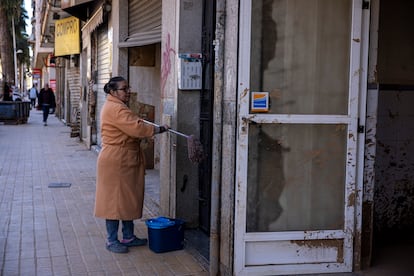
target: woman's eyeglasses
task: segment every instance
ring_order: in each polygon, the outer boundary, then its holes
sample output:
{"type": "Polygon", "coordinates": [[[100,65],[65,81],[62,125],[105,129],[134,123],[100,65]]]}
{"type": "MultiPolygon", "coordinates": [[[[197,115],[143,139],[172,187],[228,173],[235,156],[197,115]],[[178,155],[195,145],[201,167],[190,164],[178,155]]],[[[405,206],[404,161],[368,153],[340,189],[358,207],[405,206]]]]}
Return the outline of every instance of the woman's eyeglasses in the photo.
{"type": "Polygon", "coordinates": [[[125,88],[116,89],[119,90],[126,92],[130,92],[131,88],[129,87],[123,87],[125,88]]]}

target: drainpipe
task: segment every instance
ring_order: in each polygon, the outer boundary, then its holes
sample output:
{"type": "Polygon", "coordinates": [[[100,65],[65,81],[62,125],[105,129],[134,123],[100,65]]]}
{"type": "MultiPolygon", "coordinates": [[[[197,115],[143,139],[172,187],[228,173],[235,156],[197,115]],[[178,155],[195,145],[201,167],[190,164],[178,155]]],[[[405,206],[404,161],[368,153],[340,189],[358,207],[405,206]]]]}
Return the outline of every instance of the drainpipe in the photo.
{"type": "Polygon", "coordinates": [[[223,80],[224,66],[224,35],[225,29],[224,25],[225,21],[225,14],[226,0],[217,0],[216,5],[216,22],[214,46],[215,56],[214,87],[214,97],[213,120],[213,136],[212,159],[212,175],[211,198],[211,210],[210,233],[210,275],[220,275],[220,220],[221,214],[220,210],[221,192],[221,185],[222,155],[222,115],[223,93],[224,84],[223,80]]]}

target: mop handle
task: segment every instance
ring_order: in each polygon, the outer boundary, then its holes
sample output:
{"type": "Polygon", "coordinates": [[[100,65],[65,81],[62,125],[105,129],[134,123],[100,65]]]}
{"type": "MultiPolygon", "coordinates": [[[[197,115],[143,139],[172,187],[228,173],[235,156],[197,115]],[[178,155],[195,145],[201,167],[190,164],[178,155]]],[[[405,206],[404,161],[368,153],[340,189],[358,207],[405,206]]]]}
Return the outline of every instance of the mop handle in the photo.
{"type": "MultiPolygon", "coordinates": [[[[168,131],[178,135],[182,136],[186,138],[189,138],[190,136],[177,131],[172,129],[167,129],[168,131]]],[[[149,121],[142,119],[143,122],[157,127],[160,127],[160,125],[158,125],[149,121]]]]}

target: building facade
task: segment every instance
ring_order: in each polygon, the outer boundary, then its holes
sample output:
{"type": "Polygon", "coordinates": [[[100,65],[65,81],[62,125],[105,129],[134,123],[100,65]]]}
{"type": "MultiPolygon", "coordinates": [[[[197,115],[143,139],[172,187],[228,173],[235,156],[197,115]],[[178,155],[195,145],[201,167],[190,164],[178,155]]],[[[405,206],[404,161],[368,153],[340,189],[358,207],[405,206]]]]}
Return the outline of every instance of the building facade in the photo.
{"type": "MultiPolygon", "coordinates": [[[[207,1],[195,0],[133,1],[123,0],[103,1],[68,0],[60,2],[65,18],[74,17],[80,20],[80,52],[59,57],[55,64],[65,64],[55,68],[57,85],[64,93],[66,112],[73,130],[77,125],[80,139],[92,148],[100,147],[99,112],[105,100],[103,86],[110,77],[120,75],[128,79],[133,92],[131,107],[144,118],[200,138],[207,158],[199,164],[189,163],[186,139],[170,134],[159,137],[154,141],[144,141],[149,169],[158,170],[160,179],[160,215],[184,218],[188,229],[192,229],[204,243],[195,246],[208,263],[211,275],[275,275],[350,272],[369,266],[378,240],[403,236],[414,228],[412,167],[410,152],[412,140],[410,100],[413,94],[414,70],[412,66],[413,44],[407,37],[413,37],[408,12],[413,5],[404,1],[374,0],[287,0],[277,1],[227,0],[207,1]]],[[[56,51],[55,47],[38,48],[36,62],[56,51]]],[[[36,29],[36,45],[41,45],[43,33],[36,29]]]]}

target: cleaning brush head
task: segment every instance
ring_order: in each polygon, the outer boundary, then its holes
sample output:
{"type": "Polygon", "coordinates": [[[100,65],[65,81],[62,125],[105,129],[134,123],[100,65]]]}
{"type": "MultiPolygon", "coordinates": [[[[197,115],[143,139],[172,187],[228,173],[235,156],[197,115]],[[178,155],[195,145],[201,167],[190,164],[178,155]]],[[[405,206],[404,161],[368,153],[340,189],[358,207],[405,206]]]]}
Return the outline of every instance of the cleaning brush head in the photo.
{"type": "MultiPolygon", "coordinates": [[[[203,161],[206,157],[206,156],[203,150],[203,147],[200,141],[193,135],[188,135],[172,129],[168,127],[167,131],[171,133],[173,133],[186,138],[187,141],[188,155],[189,160],[193,163],[199,163],[203,161]]],[[[142,119],[141,119],[143,122],[157,127],[161,127],[160,126],[152,122],[142,119]]]]}
{"type": "Polygon", "coordinates": [[[193,135],[189,135],[187,138],[188,156],[189,160],[193,163],[197,163],[197,164],[203,161],[205,158],[206,157],[204,151],[203,152],[203,147],[200,141],[193,135]]]}

